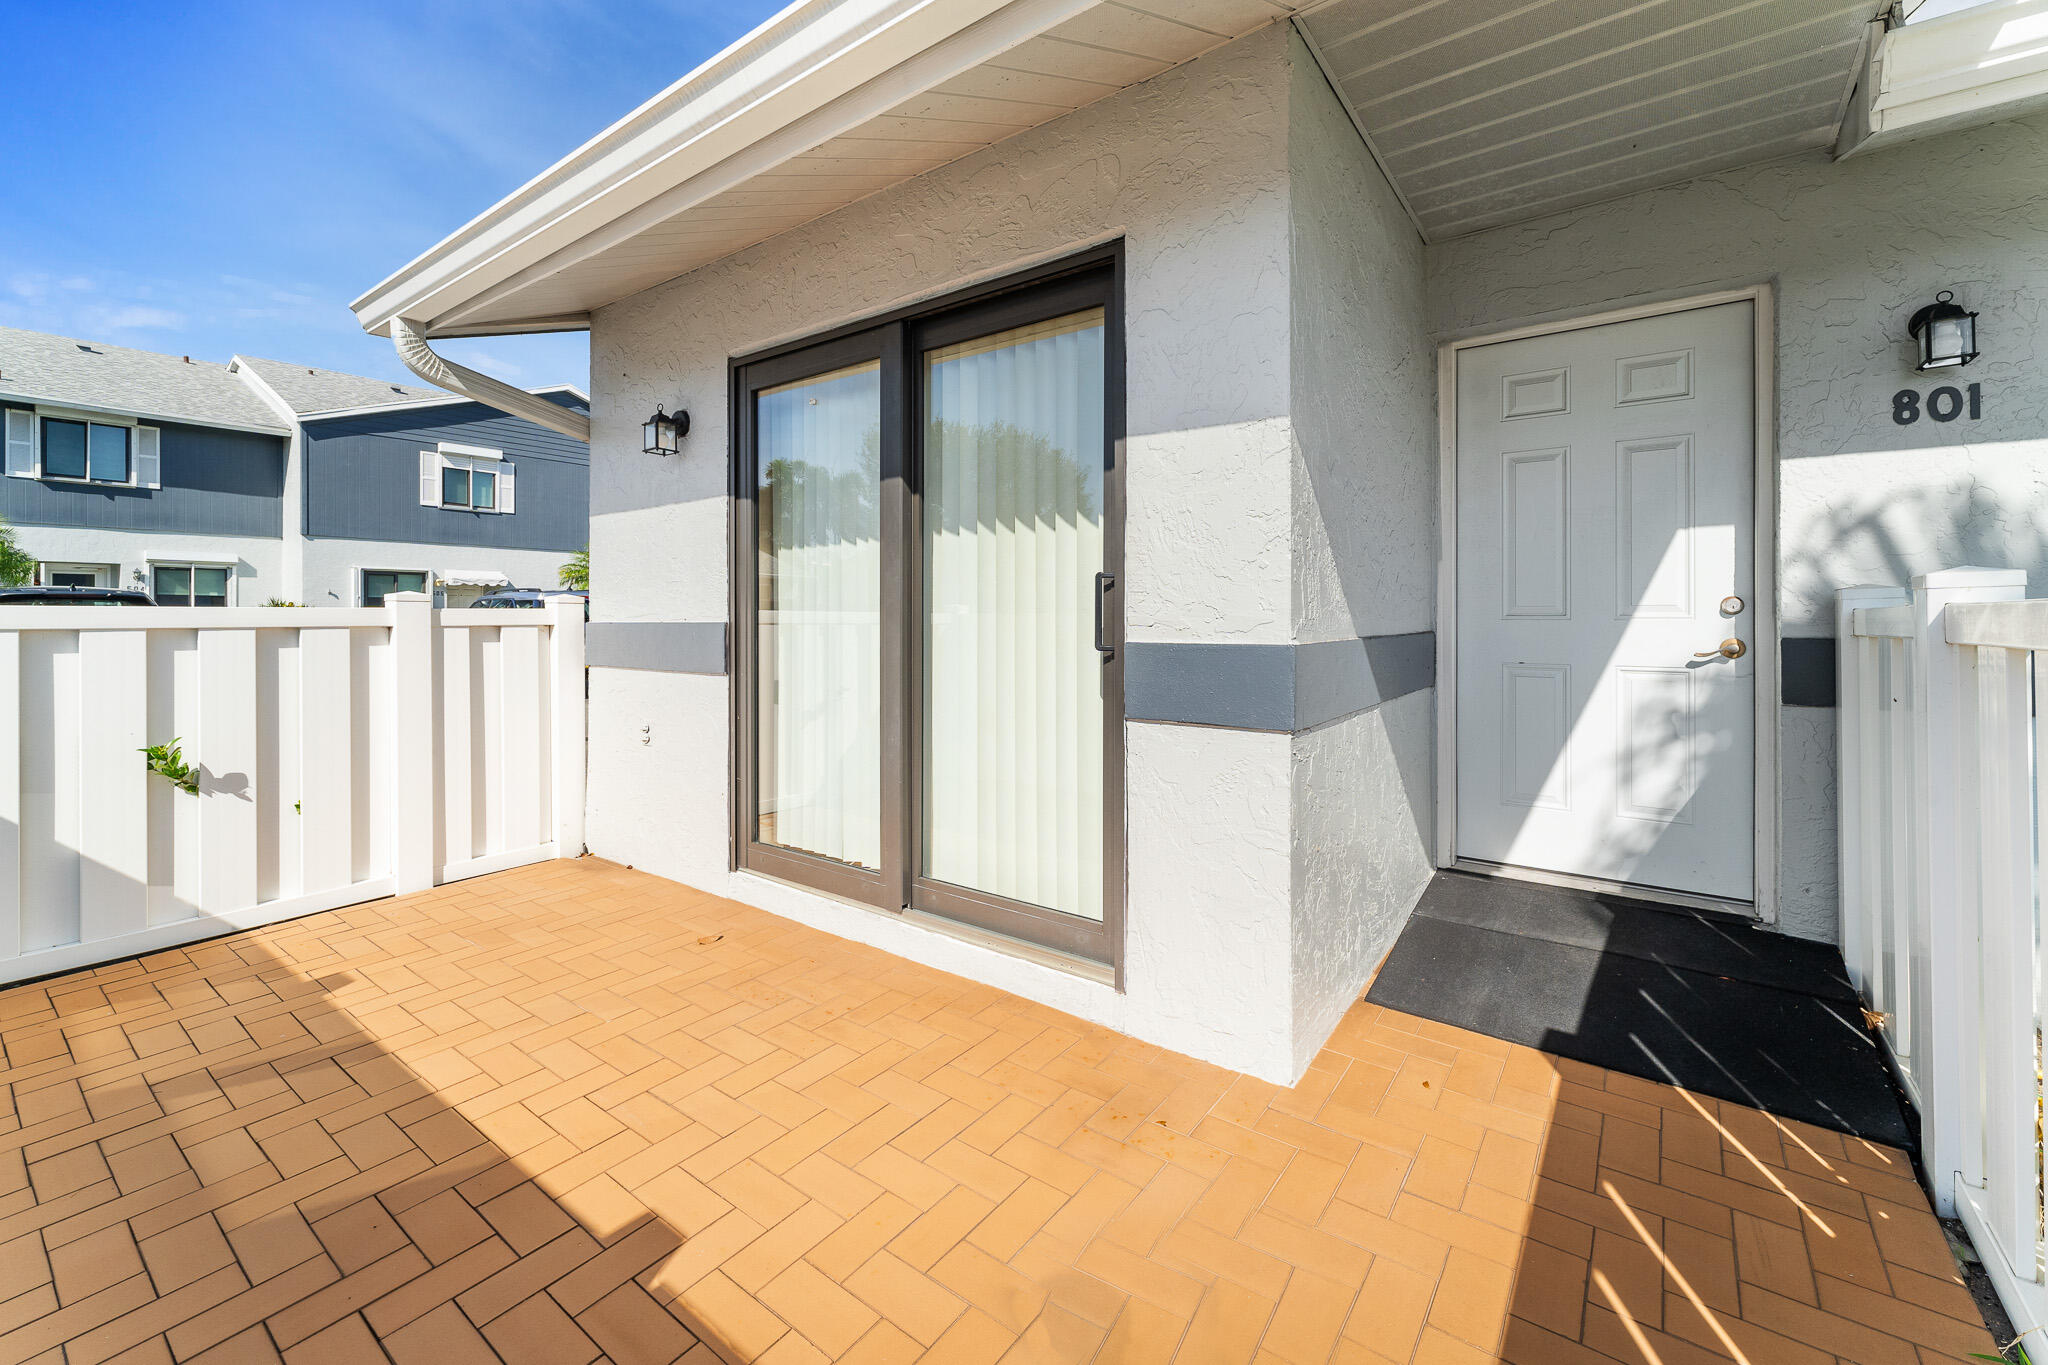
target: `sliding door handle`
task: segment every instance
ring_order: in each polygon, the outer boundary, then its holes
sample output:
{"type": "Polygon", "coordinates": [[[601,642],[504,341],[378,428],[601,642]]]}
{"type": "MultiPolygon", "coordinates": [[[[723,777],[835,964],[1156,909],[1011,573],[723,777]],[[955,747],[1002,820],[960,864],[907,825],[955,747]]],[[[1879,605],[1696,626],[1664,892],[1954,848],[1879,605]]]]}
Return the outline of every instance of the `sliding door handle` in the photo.
{"type": "Polygon", "coordinates": [[[1103,657],[1104,663],[1115,656],[1115,647],[1107,641],[1105,633],[1105,617],[1104,606],[1107,594],[1115,585],[1115,576],[1107,572],[1098,572],[1095,577],[1094,630],[1094,647],[1103,657]]]}

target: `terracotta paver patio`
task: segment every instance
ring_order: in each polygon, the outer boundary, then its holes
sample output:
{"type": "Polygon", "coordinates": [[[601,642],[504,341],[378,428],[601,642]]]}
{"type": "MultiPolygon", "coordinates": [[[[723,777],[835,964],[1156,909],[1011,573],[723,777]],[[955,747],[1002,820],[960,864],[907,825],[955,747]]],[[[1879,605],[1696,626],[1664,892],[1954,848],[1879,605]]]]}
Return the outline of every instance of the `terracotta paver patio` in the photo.
{"type": "Polygon", "coordinates": [[[589,860],[551,863],[330,913],[1,993],[0,1361],[582,1362],[913,1361],[1599,1362],[1924,1365],[1993,1349],[1902,1153],[1359,1004],[1298,1087],[1286,1090],[1184,1059],[1036,1005],[644,874],[589,860]]]}

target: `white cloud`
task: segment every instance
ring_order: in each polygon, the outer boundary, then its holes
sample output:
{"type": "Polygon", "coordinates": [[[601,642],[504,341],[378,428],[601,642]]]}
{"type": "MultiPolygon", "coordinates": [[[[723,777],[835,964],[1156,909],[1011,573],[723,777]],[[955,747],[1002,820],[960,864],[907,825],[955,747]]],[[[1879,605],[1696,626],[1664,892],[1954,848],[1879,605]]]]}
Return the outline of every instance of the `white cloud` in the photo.
{"type": "Polygon", "coordinates": [[[157,329],[166,330],[181,330],[185,325],[185,318],[182,314],[161,308],[138,305],[129,305],[87,310],[86,316],[98,315],[98,326],[110,330],[157,329]]]}
{"type": "Polygon", "coordinates": [[[491,352],[472,346],[464,346],[451,348],[443,346],[443,354],[458,363],[480,371],[497,378],[509,380],[515,379],[523,374],[523,367],[491,352]]]}

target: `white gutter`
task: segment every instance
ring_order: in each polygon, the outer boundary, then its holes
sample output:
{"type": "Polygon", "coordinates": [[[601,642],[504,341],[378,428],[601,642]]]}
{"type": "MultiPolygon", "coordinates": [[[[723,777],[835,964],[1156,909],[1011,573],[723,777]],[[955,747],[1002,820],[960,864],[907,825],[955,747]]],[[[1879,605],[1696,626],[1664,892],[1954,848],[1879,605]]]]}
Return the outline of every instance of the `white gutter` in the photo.
{"type": "Polygon", "coordinates": [[[589,418],[526,391],[452,362],[434,353],[413,321],[400,317],[391,319],[391,334],[395,349],[406,366],[427,382],[586,443],[590,442],[589,418]]]}
{"type": "Polygon", "coordinates": [[[1935,18],[1890,29],[1873,47],[1836,146],[1837,158],[1902,141],[2008,119],[2048,108],[2048,0],[1989,0],[1935,18]]]}

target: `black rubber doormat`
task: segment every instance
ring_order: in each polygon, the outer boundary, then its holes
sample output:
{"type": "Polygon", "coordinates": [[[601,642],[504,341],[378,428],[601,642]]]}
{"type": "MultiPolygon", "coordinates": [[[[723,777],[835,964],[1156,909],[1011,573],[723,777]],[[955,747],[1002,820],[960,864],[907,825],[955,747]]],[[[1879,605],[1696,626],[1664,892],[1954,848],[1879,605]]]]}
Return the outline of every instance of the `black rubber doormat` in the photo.
{"type": "Polygon", "coordinates": [[[1908,1148],[1915,1144],[1879,1050],[1865,1029],[1839,954],[1830,947],[1759,930],[1732,918],[1511,880],[1446,871],[1434,879],[1365,998],[1374,1004],[1877,1141],[1908,1148]]]}

